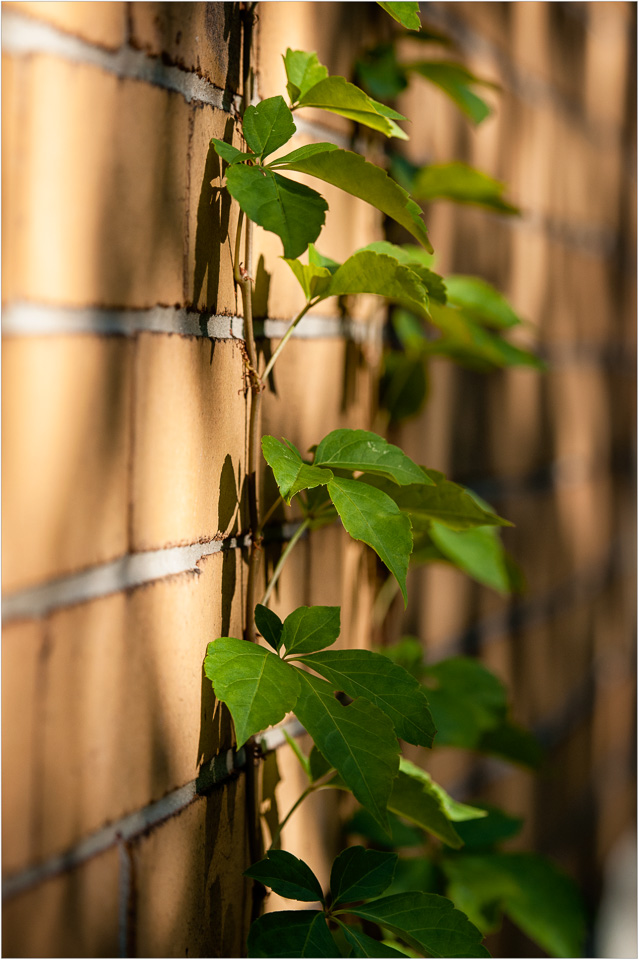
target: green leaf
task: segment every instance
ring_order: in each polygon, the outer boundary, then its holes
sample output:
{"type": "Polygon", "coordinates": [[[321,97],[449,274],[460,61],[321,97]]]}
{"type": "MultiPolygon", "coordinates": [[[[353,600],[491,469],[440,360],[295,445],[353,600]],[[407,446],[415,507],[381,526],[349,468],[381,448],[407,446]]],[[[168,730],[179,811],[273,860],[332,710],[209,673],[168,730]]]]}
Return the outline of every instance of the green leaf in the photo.
{"type": "Polygon", "coordinates": [[[255,106],[247,106],[243,116],[243,134],[250,149],[263,159],[283,145],[295,134],[296,128],[291,111],[282,96],[276,96],[262,101],[255,106]]]}
{"type": "Polygon", "coordinates": [[[309,53],[288,48],[283,58],[287,77],[287,89],[292,103],[296,102],[299,97],[328,76],[328,69],[320,63],[315,52],[309,53]]]}
{"type": "Polygon", "coordinates": [[[257,604],[255,610],[255,623],[258,631],[274,650],[278,650],[281,643],[281,636],[283,625],[279,617],[267,607],[262,604],[257,604]]]}
{"type": "Polygon", "coordinates": [[[345,707],[335,698],[332,685],[298,669],[301,691],[295,710],[298,717],[327,761],[337,770],[347,787],[365,808],[369,810],[384,829],[388,830],[387,804],[399,764],[399,746],[388,717],[372,703],[360,697],[345,707]]]}
{"type": "Polygon", "coordinates": [[[295,705],[300,689],[297,673],[274,654],[256,644],[233,638],[219,638],[208,645],[205,663],[205,674],[212,682],[217,699],[227,704],[234,721],[238,749],[252,735],[281,720],[295,705]]]}
{"type": "Polygon", "coordinates": [[[394,121],[406,119],[403,115],[373,100],[359,88],[340,76],[331,76],[323,79],[300,96],[298,106],[319,108],[342,116],[384,133],[387,137],[396,136],[402,139],[409,139],[394,121]]]}
{"type": "Polygon", "coordinates": [[[266,230],[277,234],[282,240],[285,258],[296,258],[305,251],[309,243],[317,239],[325,220],[325,212],[329,207],[320,194],[310,188],[275,173],[270,167],[254,166],[238,164],[228,168],[226,175],[226,184],[230,194],[237,200],[241,208],[250,219],[266,230]]]}
{"type": "Polygon", "coordinates": [[[427,249],[432,251],[418,205],[410,197],[408,193],[391,179],[382,169],[367,161],[358,154],[341,149],[330,143],[320,143],[301,148],[277,160],[277,167],[305,173],[332,184],[369,203],[400,224],[427,249]]]}
{"type": "Polygon", "coordinates": [[[465,848],[483,848],[490,847],[499,842],[511,838],[520,832],[524,822],[522,818],[514,817],[495,807],[482,803],[479,807],[487,812],[487,816],[482,819],[468,821],[458,824],[456,829],[464,842],[465,848]]]}
{"type": "Polygon", "coordinates": [[[309,755],[309,768],[310,780],[314,783],[334,768],[322,755],[314,744],[309,755]]]}
{"type": "Polygon", "coordinates": [[[311,653],[322,649],[333,644],[340,634],[340,606],[303,606],[298,608],[285,618],[280,643],[286,650],[287,657],[311,653]]]}
{"type": "Polygon", "coordinates": [[[441,523],[431,522],[430,537],[443,555],[457,567],[481,583],[505,595],[510,592],[510,579],[505,559],[505,552],[497,530],[494,526],[481,526],[466,530],[453,530],[441,523]]]}
{"type": "Polygon", "coordinates": [[[484,930],[495,929],[495,908],[504,911],[527,935],[552,956],[561,957],[581,957],[585,930],[584,909],[574,882],[547,859],[532,853],[461,854],[443,859],[443,866],[449,880],[448,893],[461,908],[471,915],[484,930]]]}
{"type": "Polygon", "coordinates": [[[451,303],[460,307],[474,320],[483,325],[498,329],[506,329],[520,324],[521,320],[511,307],[506,298],[489,283],[478,277],[458,275],[453,275],[446,278],[448,298],[451,303]]]}
{"type": "Polygon", "coordinates": [[[419,483],[434,485],[423,469],[415,463],[399,448],[373,432],[344,428],[340,428],[326,435],[317,447],[314,460],[315,465],[334,469],[363,471],[386,477],[400,485],[419,483]]]}
{"type": "Polygon", "coordinates": [[[394,19],[401,24],[407,29],[412,30],[420,30],[421,26],[419,7],[419,2],[382,2],[378,0],[378,4],[394,19]]]}
{"type": "Polygon", "coordinates": [[[464,67],[457,63],[438,61],[419,61],[421,62],[404,64],[405,70],[415,72],[429,80],[436,85],[453,100],[463,113],[475,124],[479,124],[491,113],[491,109],[486,102],[473,92],[472,86],[481,85],[492,87],[497,85],[477,77],[464,67]]]}
{"type": "Polygon", "coordinates": [[[404,69],[397,59],[394,44],[390,43],[384,43],[366,51],[362,57],[356,62],[356,71],[357,79],[370,94],[386,101],[395,98],[407,87],[408,83],[404,69]]]}
{"type": "Polygon", "coordinates": [[[363,919],[378,923],[406,941],[410,946],[436,957],[485,957],[490,955],[481,944],[482,936],[479,930],[448,900],[437,895],[417,892],[395,894],[363,905],[349,908],[350,912],[363,919]]]}
{"type": "Polygon", "coordinates": [[[492,754],[511,762],[535,769],[541,765],[543,758],[543,749],[533,733],[508,720],[498,726],[483,733],[476,748],[482,752],[492,754]]]}
{"type": "Polygon", "coordinates": [[[214,147],[218,155],[230,165],[248,160],[254,158],[254,154],[250,152],[245,152],[222,140],[212,138],[210,142],[214,147]]]}
{"type": "Polygon", "coordinates": [[[378,295],[405,304],[423,316],[428,317],[429,300],[426,288],[417,272],[411,268],[399,263],[396,258],[371,251],[364,250],[356,253],[346,260],[335,272],[322,293],[322,297],[367,293],[378,295]]]}
{"type": "Polygon", "coordinates": [[[380,383],[380,406],[389,412],[391,423],[396,423],[414,416],[422,409],[428,392],[428,384],[425,364],[421,357],[416,358],[399,351],[392,351],[385,354],[383,371],[380,383]]]}
{"type": "Polygon", "coordinates": [[[334,477],[330,470],[308,465],[303,462],[297,450],[286,442],[282,442],[271,436],[267,435],[262,437],[262,451],[267,462],[272,469],[281,495],[287,504],[290,504],[292,497],[302,490],[325,485],[334,477]]]}
{"type": "Polygon", "coordinates": [[[334,260],[321,254],[317,249],[314,244],[309,244],[308,253],[309,264],[314,266],[325,267],[332,275],[340,266],[340,264],[334,260]]]}
{"type": "Polygon", "coordinates": [[[331,869],[330,884],[333,906],[367,899],[378,896],[386,890],[392,882],[398,854],[368,850],[361,846],[352,846],[341,852],[334,861],[331,869]]]}
{"type": "Polygon", "coordinates": [[[404,245],[400,246],[386,241],[376,241],[362,248],[361,251],[371,251],[393,257],[403,264],[410,267],[417,275],[427,291],[428,298],[445,305],[447,299],[445,282],[442,277],[428,268],[416,252],[421,253],[422,249],[413,245],[404,245]]]}
{"type": "Polygon", "coordinates": [[[265,858],[254,864],[244,872],[244,876],[257,880],[274,890],[274,892],[285,898],[301,901],[324,901],[322,888],[314,873],[306,863],[288,852],[279,850],[270,850],[265,858]]]}
{"type": "Polygon", "coordinates": [[[397,736],[411,743],[431,747],[436,730],[428,706],[428,700],[419,682],[400,666],[393,663],[383,655],[366,650],[349,649],[336,651],[326,651],[305,657],[303,662],[328,680],[334,688],[342,690],[353,698],[362,696],[371,701],[385,713],[393,723],[397,736]]]}
{"type": "Polygon", "coordinates": [[[508,705],[506,689],[501,681],[479,661],[465,657],[455,657],[425,667],[424,673],[428,686],[428,697],[437,728],[436,745],[475,749],[478,745],[483,732],[496,728],[506,719],[508,705]]]}
{"type": "Polygon", "coordinates": [[[388,835],[384,833],[369,812],[360,807],[346,823],[345,828],[346,833],[363,837],[369,841],[376,847],[395,849],[403,847],[420,847],[423,843],[423,837],[417,829],[404,823],[396,814],[389,814],[389,821],[391,829],[390,840],[388,835]]]}
{"type": "Polygon", "coordinates": [[[346,530],[353,538],[365,542],[373,549],[398,581],[406,606],[407,601],[406,578],[412,545],[411,522],[387,494],[365,483],[355,480],[333,478],[328,485],[328,491],[346,530]]]}
{"type": "Polygon", "coordinates": [[[500,367],[523,365],[543,370],[547,367],[541,359],[528,351],[518,348],[501,337],[490,332],[471,318],[464,309],[433,304],[430,311],[430,320],[446,335],[440,339],[432,342],[427,346],[430,353],[447,355],[459,361],[484,369],[488,366],[500,367]]]}
{"type": "Polygon", "coordinates": [[[503,215],[518,215],[520,210],[502,197],[507,185],[463,162],[457,161],[443,164],[432,164],[418,169],[414,176],[411,192],[414,197],[424,203],[429,203],[436,200],[447,200],[463,204],[469,204],[483,207],[503,215]]]}
{"type": "Polygon", "coordinates": [[[264,915],[256,920],[250,928],[247,943],[248,956],[252,958],[316,958],[320,957],[333,958],[341,956],[327,926],[324,913],[310,910],[280,911],[264,915]]]}
{"type": "Polygon", "coordinates": [[[302,264],[299,259],[290,259],[282,258],[288,264],[301,286],[307,301],[309,301],[316,296],[322,296],[329,285],[331,274],[327,268],[318,266],[311,264],[302,264]]]}
{"type": "Polygon", "coordinates": [[[390,646],[384,648],[384,655],[401,666],[417,679],[420,681],[424,673],[424,662],[423,664],[424,651],[421,643],[419,639],[411,636],[404,636],[396,643],[390,646]]]}
{"type": "Polygon", "coordinates": [[[347,941],[353,949],[352,957],[363,958],[370,957],[375,958],[398,957],[405,957],[406,955],[396,950],[384,943],[375,940],[354,927],[343,923],[338,919],[337,921],[341,928],[347,941]]]}

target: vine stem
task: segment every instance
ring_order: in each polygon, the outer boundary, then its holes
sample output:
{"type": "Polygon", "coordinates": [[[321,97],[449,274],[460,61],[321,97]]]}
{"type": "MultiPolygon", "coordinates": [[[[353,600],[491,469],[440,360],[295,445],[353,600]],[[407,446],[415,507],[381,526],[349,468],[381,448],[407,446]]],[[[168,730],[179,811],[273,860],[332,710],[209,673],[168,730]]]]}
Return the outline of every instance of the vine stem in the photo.
{"type": "Polygon", "coordinates": [[[271,839],[271,849],[273,849],[280,837],[282,831],[291,816],[306,798],[308,796],[316,790],[320,788],[311,783],[303,792],[288,812],[282,821],[278,825],[278,827],[275,833],[271,839]]]}
{"type": "Polygon", "coordinates": [[[310,525],[311,520],[307,517],[300,525],[285,548],[274,571],[265,593],[261,601],[262,605],[267,605],[271,595],[289,555],[302,535],[310,525]]]}
{"type": "Polygon", "coordinates": [[[273,368],[284,347],[292,335],[292,333],[309,309],[317,303],[318,299],[308,301],[304,307],[290,324],[278,346],[272,355],[266,367],[261,376],[262,380],[265,381],[273,368]]]}

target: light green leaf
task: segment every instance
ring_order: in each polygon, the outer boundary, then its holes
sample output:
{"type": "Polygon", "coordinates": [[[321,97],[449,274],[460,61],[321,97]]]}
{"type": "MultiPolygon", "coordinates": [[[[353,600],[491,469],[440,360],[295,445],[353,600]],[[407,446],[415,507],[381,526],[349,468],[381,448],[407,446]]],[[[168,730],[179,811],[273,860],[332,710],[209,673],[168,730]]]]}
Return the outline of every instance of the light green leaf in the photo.
{"type": "Polygon", "coordinates": [[[313,265],[314,264],[302,264],[299,259],[292,259],[282,258],[289,266],[293,272],[301,286],[307,301],[309,301],[316,296],[322,296],[329,285],[331,274],[327,268],[313,265]]]}
{"type": "Polygon", "coordinates": [[[393,663],[383,655],[366,650],[349,649],[336,651],[325,651],[305,657],[303,662],[328,680],[334,688],[342,690],[351,697],[363,696],[382,710],[392,722],[398,737],[416,745],[431,746],[435,730],[425,693],[419,682],[400,666],[393,663]]]}
{"type": "Polygon", "coordinates": [[[341,149],[330,143],[323,143],[301,148],[277,160],[277,168],[294,170],[311,175],[331,184],[371,204],[401,225],[425,247],[432,251],[418,205],[412,200],[407,192],[397,184],[379,167],[366,161],[358,154],[341,149]]]}
{"type": "Polygon", "coordinates": [[[267,231],[277,234],[283,242],[285,258],[296,258],[305,251],[309,243],[317,239],[325,220],[325,212],[329,207],[320,194],[304,185],[279,175],[269,167],[238,164],[227,168],[226,184],[229,191],[249,218],[267,231]]]}
{"type": "Polygon", "coordinates": [[[216,697],[228,706],[234,721],[238,749],[252,735],[281,720],[295,705],[300,689],[297,672],[282,661],[279,657],[260,646],[243,640],[223,637],[209,643],[205,663],[205,674],[212,682],[216,697]]]}
{"type": "Polygon", "coordinates": [[[376,241],[360,249],[364,251],[372,251],[379,254],[385,254],[395,258],[401,263],[410,267],[417,275],[426,289],[429,298],[444,305],[447,299],[445,281],[442,277],[425,266],[421,258],[415,255],[415,251],[423,252],[422,248],[411,245],[404,245],[400,246],[386,241],[376,241]]]}
{"type": "Polygon", "coordinates": [[[435,957],[486,957],[491,956],[481,944],[482,934],[450,901],[437,895],[417,892],[396,894],[376,900],[362,906],[350,907],[349,911],[360,918],[374,922],[390,930],[413,947],[435,957]]]}
{"type": "Polygon", "coordinates": [[[401,139],[408,139],[406,134],[393,121],[406,119],[403,115],[373,100],[359,88],[340,76],[331,76],[323,79],[300,96],[298,106],[303,107],[315,107],[337,114],[384,133],[388,137],[397,136],[401,139]]]}
{"type": "Polygon", "coordinates": [[[506,184],[463,162],[456,161],[451,163],[429,165],[421,168],[416,172],[412,185],[411,194],[425,204],[442,199],[464,204],[469,204],[483,207],[503,215],[519,215],[519,209],[504,198],[503,194],[506,188],[506,184]]]}
{"type": "Polygon", "coordinates": [[[394,257],[372,251],[364,250],[356,253],[346,260],[335,272],[323,292],[323,297],[365,293],[376,294],[404,304],[410,307],[422,316],[428,317],[429,298],[425,286],[417,272],[411,268],[398,262],[394,257]]]}
{"type": "Polygon", "coordinates": [[[286,657],[308,654],[322,649],[333,644],[340,634],[340,606],[303,606],[298,608],[285,618],[280,643],[286,650],[286,657]]]}
{"type": "Polygon", "coordinates": [[[328,76],[328,69],[320,63],[315,52],[296,51],[288,48],[283,58],[287,77],[287,89],[292,103],[296,102],[300,96],[328,76]]]}
{"type": "Polygon", "coordinates": [[[346,428],[340,428],[326,435],[316,449],[314,463],[319,466],[335,469],[364,471],[386,477],[400,485],[419,483],[434,485],[423,469],[416,464],[399,448],[373,432],[346,428]]]}
{"type": "Polygon", "coordinates": [[[255,610],[255,623],[258,631],[274,650],[278,650],[281,644],[281,637],[283,626],[282,622],[278,616],[267,607],[262,604],[257,604],[255,610]]]}
{"type": "Polygon", "coordinates": [[[464,114],[473,122],[478,124],[491,114],[491,107],[470,88],[477,85],[492,87],[497,85],[477,77],[464,67],[457,63],[438,61],[420,61],[420,62],[404,64],[405,70],[415,72],[429,80],[436,85],[453,100],[464,114]]]}
{"type": "Polygon", "coordinates": [[[218,155],[230,165],[248,160],[255,157],[254,153],[249,152],[245,152],[220,139],[212,138],[210,142],[214,147],[218,155]]]}
{"type": "Polygon", "coordinates": [[[332,275],[340,266],[340,264],[334,260],[321,254],[317,249],[314,244],[309,244],[308,253],[309,264],[314,266],[325,267],[332,275]]]}
{"type": "Polygon", "coordinates": [[[419,7],[419,2],[413,2],[382,2],[378,0],[378,4],[394,19],[401,24],[407,29],[412,30],[420,30],[421,26],[419,7]]]}
{"type": "Polygon", "coordinates": [[[306,863],[288,852],[279,850],[270,850],[265,858],[254,864],[244,872],[244,876],[257,880],[281,896],[290,899],[307,902],[324,901],[323,891],[319,882],[314,873],[306,863]]]}
{"type": "Polygon", "coordinates": [[[399,747],[392,725],[386,715],[373,704],[360,697],[344,707],[335,697],[332,685],[298,669],[301,692],[296,705],[296,714],[325,758],[338,772],[347,787],[365,808],[369,810],[384,829],[388,831],[387,803],[399,765],[399,747]]]}
{"type": "Polygon", "coordinates": [[[483,325],[498,329],[506,329],[520,324],[521,320],[513,310],[504,296],[489,283],[478,277],[458,275],[453,275],[446,278],[449,301],[454,305],[461,307],[468,316],[483,325]]]}
{"type": "Polygon", "coordinates": [[[298,452],[286,442],[282,442],[271,436],[267,435],[262,438],[262,450],[266,460],[273,471],[280,492],[286,503],[290,504],[292,497],[302,490],[308,489],[327,484],[334,476],[330,470],[308,465],[303,462],[298,452]]]}
{"type": "Polygon", "coordinates": [[[475,749],[483,732],[495,728],[505,720],[508,707],[506,690],[502,682],[480,662],[468,657],[454,657],[424,667],[424,676],[427,683],[429,701],[437,728],[436,744],[440,746],[452,746],[469,749],[475,749]]]}
{"type": "Polygon", "coordinates": [[[327,926],[323,911],[299,910],[297,911],[279,911],[259,917],[250,928],[247,943],[248,957],[253,958],[319,958],[335,958],[341,956],[327,926]]]}
{"type": "Polygon", "coordinates": [[[365,483],[355,480],[333,478],[326,487],[346,530],[353,538],[367,543],[377,554],[398,581],[406,604],[406,578],[412,545],[411,522],[387,494],[365,483]]]}
{"type": "Polygon", "coordinates": [[[503,910],[527,935],[552,956],[561,957],[582,957],[585,928],[584,907],[573,881],[548,860],[533,853],[494,853],[481,855],[471,854],[445,858],[442,864],[449,881],[448,893],[458,906],[471,915],[480,928],[487,931],[495,928],[495,909],[503,910]]]}
{"type": "Polygon", "coordinates": [[[480,526],[466,530],[453,530],[441,523],[431,522],[430,536],[437,547],[445,557],[457,567],[481,583],[505,595],[510,592],[510,579],[505,559],[505,552],[497,530],[494,526],[480,526]]]}
{"type": "Polygon", "coordinates": [[[247,106],[243,116],[243,134],[250,149],[263,159],[289,141],[296,131],[296,127],[290,110],[282,96],[277,96],[264,100],[255,106],[247,106]]]}
{"type": "Polygon", "coordinates": [[[333,906],[367,899],[378,896],[386,890],[392,882],[398,854],[368,850],[361,846],[351,846],[341,852],[334,861],[331,869],[330,884],[333,906]]]}
{"type": "Polygon", "coordinates": [[[347,941],[353,949],[352,957],[363,958],[369,957],[374,958],[399,957],[404,957],[407,955],[400,952],[380,941],[375,940],[354,927],[343,923],[338,919],[337,921],[341,928],[347,941]]]}

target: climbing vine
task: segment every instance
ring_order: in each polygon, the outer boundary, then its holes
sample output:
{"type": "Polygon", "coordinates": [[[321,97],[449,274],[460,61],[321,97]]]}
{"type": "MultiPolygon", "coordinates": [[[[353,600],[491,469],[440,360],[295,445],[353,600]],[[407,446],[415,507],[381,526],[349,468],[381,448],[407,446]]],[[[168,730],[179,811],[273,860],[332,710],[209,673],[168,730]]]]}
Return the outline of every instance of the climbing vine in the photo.
{"type": "MultiPolygon", "coordinates": [[[[502,682],[476,661],[461,657],[426,665],[419,640],[408,638],[383,652],[332,648],[341,633],[339,606],[299,607],[281,620],[268,606],[282,569],[303,533],[340,522],[349,536],[371,547],[389,574],[375,608],[382,618],[397,592],[407,604],[407,574],[411,563],[448,562],[503,594],[519,586],[522,576],[504,550],[499,531],[509,523],[472,492],[414,460],[382,436],[366,430],[339,429],[317,439],[312,451],[300,451],[286,438],[258,435],[260,403],[269,377],[295,328],[308,311],[327,298],[373,293],[391,304],[395,349],[386,352],[380,395],[390,424],[416,413],[426,398],[427,364],[434,355],[483,369],[519,364],[541,367],[538,358],[510,342],[505,334],[520,321],[505,299],[481,278],[438,275],[419,203],[438,198],[478,204],[515,215],[500,183],[462,163],[415,168],[398,154],[389,154],[390,174],[357,153],[323,142],[281,153],[296,132],[294,114],[307,106],[335,113],[393,139],[407,139],[399,124],[406,118],[386,104],[417,73],[438,86],[477,124],[490,110],[474,89],[484,83],[457,63],[438,60],[401,63],[392,42],[363,54],[356,68],[361,87],[328,72],[315,53],[288,49],[284,55],[288,94],[245,105],[241,126],[246,150],[215,138],[211,144],[225,164],[225,187],[240,206],[234,268],[243,301],[251,397],[248,490],[251,542],[244,637],[219,637],[208,645],[204,671],[234,720],[237,748],[246,747],[252,865],[245,874],[254,881],[253,920],[246,949],[252,957],[489,956],[481,941],[505,913],[545,949],[559,956],[578,955],[583,930],[579,901],[571,882],[546,860],[535,855],[500,851],[498,845],[518,832],[522,822],[495,808],[458,803],[421,768],[402,756],[401,741],[427,748],[443,745],[479,751],[534,768],[539,762],[539,747],[531,734],[514,724],[502,682]],[[368,845],[348,845],[333,862],[329,891],[325,891],[307,864],[280,848],[281,830],[294,810],[312,793],[330,789],[350,792],[361,807],[346,829],[368,845]],[[301,291],[299,312],[269,359],[260,370],[252,325],[252,224],[276,234],[301,291]],[[271,846],[264,856],[257,789],[260,732],[283,719],[292,710],[315,744],[307,757],[290,741],[308,780],[306,789],[271,837],[271,846]],[[319,192],[291,178],[290,173],[302,173],[370,203],[412,238],[412,243],[375,242],[356,251],[341,264],[322,254],[316,245],[329,207],[319,192]],[[302,518],[276,565],[263,597],[256,595],[264,527],[276,509],[294,502],[302,518]],[[285,898],[319,905],[319,909],[280,911],[260,916],[261,895],[267,886],[285,898]],[[262,517],[258,510],[259,447],[280,494],[262,517]]],[[[421,30],[417,3],[381,3],[406,30],[421,30]]],[[[421,32],[432,43],[449,42],[441,34],[421,32]]]]}

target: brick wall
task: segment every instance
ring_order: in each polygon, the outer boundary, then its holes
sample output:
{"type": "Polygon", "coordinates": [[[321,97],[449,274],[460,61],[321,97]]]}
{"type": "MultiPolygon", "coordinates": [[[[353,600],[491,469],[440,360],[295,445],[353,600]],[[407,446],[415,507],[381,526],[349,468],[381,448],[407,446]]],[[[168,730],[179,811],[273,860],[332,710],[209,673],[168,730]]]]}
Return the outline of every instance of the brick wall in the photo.
{"type": "MultiPolygon", "coordinates": [[[[18,956],[240,956],[249,904],[241,872],[248,862],[243,772],[227,769],[233,730],[201,672],[208,640],[241,633],[246,572],[244,483],[247,431],[240,299],[233,287],[231,257],[238,209],[219,190],[220,166],[208,140],[230,134],[242,89],[242,32],[238,5],[189,3],[4,3],[3,7],[3,485],[3,953],[18,956]],[[218,785],[204,789],[197,773],[214,757],[218,785]]],[[[459,650],[478,652],[516,691],[518,718],[539,728],[552,748],[541,780],[441,754],[432,769],[451,789],[469,782],[530,818],[525,841],[558,856],[596,891],[601,861],[632,813],[633,545],[629,434],[633,424],[635,179],[631,128],[631,4],[425,4],[429,18],[455,34],[471,66],[503,83],[496,115],[476,134],[427,86],[413,88],[404,112],[424,119],[412,125],[411,157],[422,162],[462,157],[509,181],[525,218],[513,224],[476,211],[433,207],[425,216],[442,269],[480,273],[500,286],[529,320],[552,367],[545,377],[523,371],[481,378],[441,365],[433,370],[432,402],[422,418],[404,427],[398,440],[421,461],[477,486],[516,526],[507,544],[526,570],[531,592],[519,603],[506,603],[452,571],[432,570],[415,578],[404,628],[421,634],[432,656],[459,650]]],[[[372,423],[383,311],[368,301],[345,323],[329,300],[286,350],[264,404],[262,430],[307,447],[336,426],[372,423]]],[[[333,73],[349,75],[356,52],[387,26],[377,7],[329,3],[266,3],[258,6],[253,97],[282,92],[284,48],[315,49],[333,73]]],[[[344,641],[369,645],[375,565],[369,553],[330,527],[302,542],[273,604],[282,615],[301,603],[341,603],[344,641]]],[[[257,291],[266,352],[301,305],[274,235],[256,231],[257,291]]],[[[338,259],[383,234],[380,219],[361,202],[336,197],[328,186],[321,190],[331,206],[320,249],[338,259]]],[[[286,844],[326,875],[337,826],[335,798],[300,811],[286,831],[286,844]]],[[[309,115],[298,124],[298,140],[351,141],[348,122],[309,115]]],[[[284,812],[299,791],[291,751],[281,747],[275,798],[284,812]]],[[[264,566],[271,569],[288,531],[276,517],[264,566]]]]}

